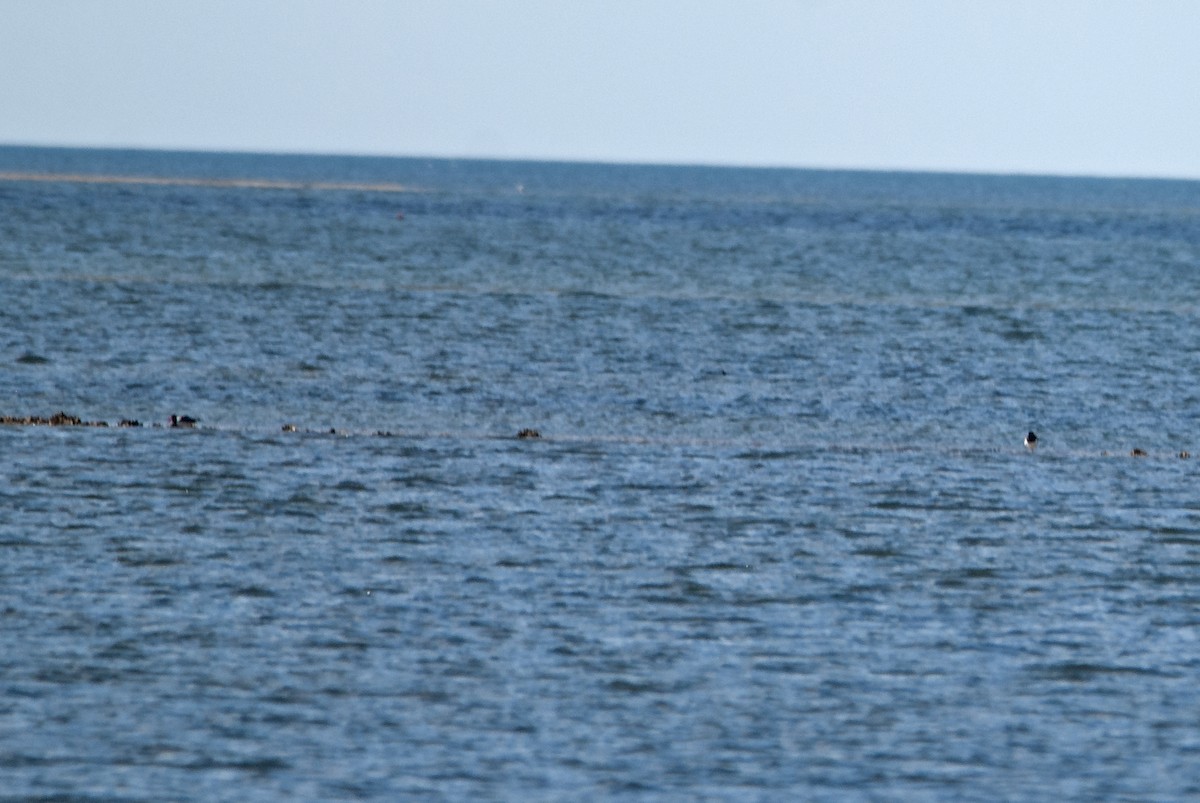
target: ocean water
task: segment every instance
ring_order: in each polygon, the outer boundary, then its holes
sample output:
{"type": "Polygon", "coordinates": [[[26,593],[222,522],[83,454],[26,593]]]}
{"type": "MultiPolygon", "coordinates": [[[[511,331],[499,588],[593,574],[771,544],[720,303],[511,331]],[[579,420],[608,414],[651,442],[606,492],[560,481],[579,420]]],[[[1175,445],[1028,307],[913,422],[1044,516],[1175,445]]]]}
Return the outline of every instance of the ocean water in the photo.
{"type": "Polygon", "coordinates": [[[348,799],[639,800],[1193,800],[1200,786],[1200,182],[0,148],[0,416],[72,414],[113,427],[0,426],[0,799],[95,801],[348,799]],[[200,419],[193,431],[163,427],[173,412],[200,419]]]}

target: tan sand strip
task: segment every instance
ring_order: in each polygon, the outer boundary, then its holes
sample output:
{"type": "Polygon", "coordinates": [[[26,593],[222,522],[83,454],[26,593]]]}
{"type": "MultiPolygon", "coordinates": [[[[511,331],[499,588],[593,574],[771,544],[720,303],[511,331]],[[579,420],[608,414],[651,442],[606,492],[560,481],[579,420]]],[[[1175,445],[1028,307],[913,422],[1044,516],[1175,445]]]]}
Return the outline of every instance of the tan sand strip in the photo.
{"type": "Polygon", "coordinates": [[[394,183],[342,182],[302,182],[283,180],[243,178],[223,178],[219,179],[176,177],[131,176],[58,173],[0,172],[0,182],[20,182],[31,181],[77,183],[212,187],[231,188],[316,190],[335,190],[392,193],[413,191],[408,187],[394,183]]]}

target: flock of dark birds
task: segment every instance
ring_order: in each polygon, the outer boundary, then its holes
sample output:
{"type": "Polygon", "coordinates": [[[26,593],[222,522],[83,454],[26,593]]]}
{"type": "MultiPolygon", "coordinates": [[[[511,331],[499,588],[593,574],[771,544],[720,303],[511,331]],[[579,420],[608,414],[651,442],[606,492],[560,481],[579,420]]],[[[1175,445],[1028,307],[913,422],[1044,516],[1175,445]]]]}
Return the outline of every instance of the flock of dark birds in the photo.
{"type": "MultiPolygon", "coordinates": [[[[77,416],[60,411],[48,417],[38,416],[0,416],[0,425],[21,426],[75,426],[107,428],[111,425],[105,421],[86,421],[77,416]]],[[[179,416],[173,413],[165,427],[170,428],[194,428],[198,424],[198,420],[189,416],[179,416]]],[[[115,426],[122,428],[133,428],[144,426],[141,422],[131,419],[121,419],[115,426]]],[[[153,424],[154,427],[163,427],[163,424],[153,424]]]]}
{"type": "MultiPolygon", "coordinates": [[[[64,426],[109,427],[109,423],[105,421],[86,421],[76,416],[60,411],[48,417],[36,416],[0,416],[0,425],[27,426],[64,426]]],[[[191,416],[171,414],[166,424],[151,423],[151,427],[176,429],[197,427],[199,421],[191,416]]],[[[1024,446],[1031,452],[1036,451],[1039,442],[1037,434],[1030,430],[1024,438],[1024,446]]],[[[537,439],[542,437],[537,429],[525,428],[516,433],[516,439],[537,439]]],[[[121,419],[115,426],[122,428],[142,427],[143,423],[132,419],[121,419]]],[[[1129,455],[1135,457],[1146,457],[1150,453],[1140,448],[1133,448],[1129,455]]],[[[299,431],[295,424],[288,423],[282,426],[283,432],[295,432],[299,431]]],[[[1181,459],[1191,458],[1190,451],[1181,451],[1176,454],[1181,459]]],[[[337,434],[337,429],[330,429],[329,434],[337,434]]],[[[380,431],[378,435],[390,435],[391,433],[380,431]]],[[[1109,452],[1102,452],[1106,457],[1109,452]]]]}
{"type": "MultiPolygon", "coordinates": [[[[77,416],[60,411],[48,417],[31,415],[27,416],[0,415],[0,425],[17,426],[88,427],[108,428],[110,424],[106,421],[86,421],[77,416]]],[[[155,428],[186,429],[196,428],[199,423],[198,419],[185,415],[171,414],[166,424],[155,423],[148,425],[155,428]]],[[[515,434],[517,439],[541,439],[540,431],[526,427],[515,434]]],[[[145,426],[139,421],[132,419],[121,419],[115,426],[119,428],[137,428],[145,426]]],[[[296,424],[288,423],[282,426],[282,432],[299,432],[296,424]]],[[[393,433],[380,430],[376,435],[387,436],[393,433]]],[[[337,429],[329,429],[328,434],[338,434],[337,429]]]]}

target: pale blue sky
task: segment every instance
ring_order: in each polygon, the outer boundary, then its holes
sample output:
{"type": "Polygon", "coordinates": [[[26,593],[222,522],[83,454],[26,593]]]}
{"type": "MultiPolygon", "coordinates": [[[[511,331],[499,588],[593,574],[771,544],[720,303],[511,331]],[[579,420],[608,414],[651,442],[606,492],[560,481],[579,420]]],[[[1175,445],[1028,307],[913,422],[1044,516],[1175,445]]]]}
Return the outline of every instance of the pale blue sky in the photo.
{"type": "Polygon", "coordinates": [[[795,166],[1200,177],[1200,1],[1175,0],[425,0],[0,0],[0,143],[795,166]]]}

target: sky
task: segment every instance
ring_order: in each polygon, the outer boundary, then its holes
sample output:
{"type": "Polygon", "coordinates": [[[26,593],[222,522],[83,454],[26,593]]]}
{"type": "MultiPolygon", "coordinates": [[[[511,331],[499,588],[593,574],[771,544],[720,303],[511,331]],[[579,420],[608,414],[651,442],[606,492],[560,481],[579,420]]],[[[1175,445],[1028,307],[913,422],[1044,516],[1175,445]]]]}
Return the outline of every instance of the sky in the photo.
{"type": "Polygon", "coordinates": [[[948,171],[1200,178],[1200,2],[1190,0],[495,0],[0,0],[0,143],[44,145],[948,171]]]}

